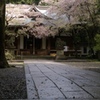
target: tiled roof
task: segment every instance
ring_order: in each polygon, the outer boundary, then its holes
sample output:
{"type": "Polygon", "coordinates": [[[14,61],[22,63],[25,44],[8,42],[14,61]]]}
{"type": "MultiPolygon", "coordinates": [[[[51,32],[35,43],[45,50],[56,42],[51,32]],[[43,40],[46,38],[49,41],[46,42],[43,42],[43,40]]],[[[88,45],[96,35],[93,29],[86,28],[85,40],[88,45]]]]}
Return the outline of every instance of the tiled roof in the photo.
{"type": "Polygon", "coordinates": [[[57,15],[54,16],[56,17],[52,16],[52,12],[51,14],[47,13],[50,11],[46,9],[50,8],[48,6],[42,7],[44,6],[39,6],[35,7],[34,5],[29,5],[13,4],[7,4],[6,7],[6,16],[7,20],[11,19],[8,23],[8,25],[13,26],[13,25],[16,26],[21,26],[28,25],[28,23],[30,23],[34,24],[34,21],[41,23],[45,24],[43,25],[58,26],[56,27],[63,26],[61,27],[65,26],[68,21],[68,18],[64,15],[63,15],[58,18],[57,19],[57,15]]]}
{"type": "Polygon", "coordinates": [[[36,17],[41,15],[40,14],[39,12],[35,12],[33,8],[35,7],[31,5],[23,5],[17,4],[19,5],[15,4],[7,4],[6,7],[6,19],[11,21],[7,22],[10,24],[8,25],[25,25],[30,22],[31,22],[32,17],[36,17]]]}

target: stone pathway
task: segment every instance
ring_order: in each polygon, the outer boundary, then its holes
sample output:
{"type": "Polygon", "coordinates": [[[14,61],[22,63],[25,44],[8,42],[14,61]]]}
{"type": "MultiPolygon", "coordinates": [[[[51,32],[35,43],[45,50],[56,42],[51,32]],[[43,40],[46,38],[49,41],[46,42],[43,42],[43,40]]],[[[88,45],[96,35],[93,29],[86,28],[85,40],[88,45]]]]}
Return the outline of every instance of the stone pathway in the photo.
{"type": "Polygon", "coordinates": [[[100,100],[100,73],[98,73],[86,70],[81,69],[67,65],[60,63],[55,62],[46,60],[33,60],[29,61],[27,60],[23,63],[25,63],[25,68],[26,78],[27,88],[28,100],[34,100],[32,99],[39,100],[67,100],[100,100]]]}

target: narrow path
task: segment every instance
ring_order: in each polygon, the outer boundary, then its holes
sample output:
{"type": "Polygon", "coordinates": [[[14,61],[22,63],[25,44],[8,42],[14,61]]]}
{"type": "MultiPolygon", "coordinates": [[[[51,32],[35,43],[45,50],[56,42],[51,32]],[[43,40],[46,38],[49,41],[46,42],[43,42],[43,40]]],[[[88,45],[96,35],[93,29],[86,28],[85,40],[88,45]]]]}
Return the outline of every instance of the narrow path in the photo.
{"type": "Polygon", "coordinates": [[[40,99],[39,96],[37,88],[35,83],[32,77],[31,72],[28,65],[26,63],[25,65],[25,71],[26,79],[27,91],[27,95],[28,99],[40,99]]]}
{"type": "Polygon", "coordinates": [[[100,100],[100,74],[98,73],[87,71],[80,69],[68,65],[60,64],[62,63],[57,63],[50,61],[33,61],[27,62],[26,60],[25,64],[25,68],[27,84],[28,96],[28,98],[39,99],[39,100],[44,99],[48,100],[49,99],[54,99],[65,100],[63,99],[72,100],[92,100],[100,100]]]}
{"type": "Polygon", "coordinates": [[[67,99],[66,95],[64,94],[60,87],[58,87],[58,85],[48,76],[37,66],[37,67],[40,71],[42,73],[53,83],[54,83],[54,84],[59,91],[61,92],[65,99],[67,99]]]}

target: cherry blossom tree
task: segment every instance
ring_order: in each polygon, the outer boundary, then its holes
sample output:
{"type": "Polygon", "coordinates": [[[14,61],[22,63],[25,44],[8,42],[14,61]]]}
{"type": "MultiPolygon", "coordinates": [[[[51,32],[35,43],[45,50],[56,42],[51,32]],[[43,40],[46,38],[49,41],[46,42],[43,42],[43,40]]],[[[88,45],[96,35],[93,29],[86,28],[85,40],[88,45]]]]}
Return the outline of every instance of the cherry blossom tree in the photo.
{"type": "Polygon", "coordinates": [[[43,23],[35,22],[33,23],[31,23],[26,26],[28,27],[23,27],[21,30],[20,28],[18,32],[19,34],[23,34],[26,35],[24,34],[29,35],[33,35],[37,38],[41,38],[51,36],[55,36],[56,35],[58,31],[56,27],[44,25],[43,23]]]}
{"type": "MultiPolygon", "coordinates": [[[[56,19],[62,16],[62,15],[65,16],[62,20],[64,20],[67,16],[68,20],[67,19],[66,24],[65,28],[68,30],[71,29],[75,29],[73,26],[77,27],[75,26],[77,25],[83,27],[86,33],[87,33],[89,43],[88,41],[88,45],[93,52],[94,40],[95,34],[97,34],[99,30],[98,31],[99,27],[99,21],[100,23],[99,18],[100,16],[97,15],[97,4],[96,0],[63,0],[61,1],[60,1],[51,7],[48,11],[48,15],[51,15],[52,18],[56,18],[56,19]],[[73,27],[74,28],[71,28],[69,27],[73,27]]],[[[76,33],[74,34],[77,34],[76,30],[75,32],[74,30],[72,31],[76,33]]],[[[77,36],[77,35],[73,35],[76,36],[77,36]]]]}
{"type": "MultiPolygon", "coordinates": [[[[96,32],[95,30],[97,27],[97,22],[98,22],[96,17],[98,16],[95,16],[96,12],[96,3],[94,1],[96,0],[59,0],[59,1],[49,8],[46,13],[48,17],[50,17],[52,20],[47,19],[46,21],[49,23],[45,24],[45,21],[41,21],[36,19],[42,19],[43,17],[43,16],[39,18],[35,18],[35,22],[34,22],[30,25],[27,26],[27,28],[23,28],[22,30],[19,30],[19,33],[24,33],[24,32],[29,34],[29,33],[34,35],[36,37],[41,38],[43,37],[52,35],[53,36],[58,33],[59,33],[58,29],[63,27],[67,30],[71,29],[69,28],[77,24],[81,25],[81,27],[83,27],[86,32],[88,36],[89,42],[89,46],[92,47],[93,45],[92,41],[94,40],[95,32],[96,32]],[[92,31],[90,31],[91,29],[92,27],[92,31]],[[49,24],[51,23],[52,25],[49,24]],[[23,32],[20,31],[25,31],[23,32]],[[84,24],[86,25],[83,25],[84,24]]],[[[76,34],[78,33],[74,31],[75,33],[76,34]]],[[[77,42],[75,41],[76,43],[74,44],[77,44],[77,42]]],[[[77,35],[73,35],[76,36],[77,36],[77,35]]],[[[75,27],[76,29],[76,26],[75,27]]]]}
{"type": "Polygon", "coordinates": [[[47,13],[49,13],[47,14],[52,16],[50,17],[58,16],[60,16],[56,18],[58,18],[62,15],[67,15],[65,16],[69,19],[70,23],[76,23],[82,20],[81,19],[83,20],[81,21],[91,18],[92,20],[92,13],[94,13],[96,9],[94,8],[96,7],[94,3],[95,3],[94,0],[63,0],[56,3],[56,4],[51,7],[50,8],[47,13]]]}

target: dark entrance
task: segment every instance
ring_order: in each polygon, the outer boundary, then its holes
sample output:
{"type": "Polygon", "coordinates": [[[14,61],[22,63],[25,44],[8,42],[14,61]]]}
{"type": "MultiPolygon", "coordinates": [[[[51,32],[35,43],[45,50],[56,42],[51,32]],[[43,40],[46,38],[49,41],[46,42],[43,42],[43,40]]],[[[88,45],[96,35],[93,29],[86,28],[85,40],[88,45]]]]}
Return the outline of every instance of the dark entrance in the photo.
{"type": "Polygon", "coordinates": [[[24,39],[24,49],[25,51],[29,51],[31,55],[33,52],[33,36],[28,36],[30,37],[25,36],[24,39]]]}

